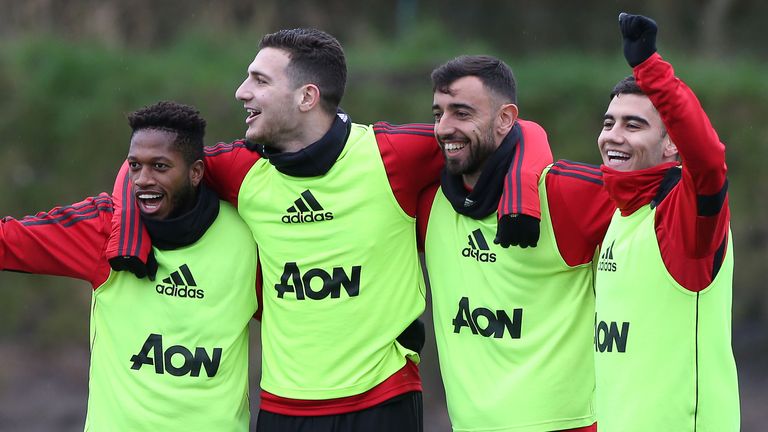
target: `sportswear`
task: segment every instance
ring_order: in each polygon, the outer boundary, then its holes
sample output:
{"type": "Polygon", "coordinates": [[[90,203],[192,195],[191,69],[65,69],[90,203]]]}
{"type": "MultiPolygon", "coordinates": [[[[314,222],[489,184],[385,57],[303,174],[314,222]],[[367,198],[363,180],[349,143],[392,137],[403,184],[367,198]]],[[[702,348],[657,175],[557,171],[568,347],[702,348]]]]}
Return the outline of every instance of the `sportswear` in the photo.
{"type": "MultiPolygon", "coordinates": [[[[592,257],[606,229],[614,208],[602,187],[601,172],[594,166],[560,160],[543,171],[538,187],[541,205],[541,235],[536,249],[504,249],[491,243],[496,217],[495,210],[483,215],[467,215],[457,203],[454,183],[462,177],[443,174],[442,185],[434,197],[426,231],[425,254],[432,296],[433,316],[441,370],[453,431],[513,431],[592,430],[595,419],[593,400],[595,382],[592,346],[594,307],[592,257]]],[[[516,146],[509,146],[509,135],[484,166],[493,166],[495,160],[546,141],[545,131],[536,123],[519,121],[524,134],[516,146]]],[[[492,184],[500,182],[500,177],[484,169],[473,195],[494,194],[492,184]]]]}
{"type": "Polygon", "coordinates": [[[106,193],[75,204],[21,219],[5,218],[0,223],[0,269],[73,277],[88,281],[93,287],[90,330],[91,350],[88,408],[85,430],[134,431],[138,430],[247,431],[249,426],[248,372],[248,323],[256,310],[255,279],[256,250],[247,228],[230,205],[219,201],[211,192],[201,192],[195,209],[179,218],[153,224],[154,228],[181,226],[188,228],[173,232],[188,234],[192,242],[169,249],[152,248],[159,264],[157,280],[139,279],[126,272],[112,272],[104,253],[112,227],[113,201],[106,193]]]}
{"type": "Polygon", "coordinates": [[[700,431],[739,431],[739,407],[736,369],[731,347],[731,308],[733,261],[727,200],[725,149],[692,91],[674,75],[672,66],[655,53],[633,70],[639,85],[658,111],[682,159],[682,168],[673,162],[634,172],[618,172],[602,166],[606,189],[618,208],[601,249],[596,281],[595,351],[597,382],[597,414],[601,430],[642,431],[653,430],[700,431]]]}
{"type": "MultiPolygon", "coordinates": [[[[416,255],[418,248],[415,225],[421,218],[420,198],[437,183],[443,160],[431,124],[392,125],[382,122],[370,126],[354,124],[345,113],[339,112],[326,135],[297,153],[281,153],[264,146],[241,141],[221,143],[206,149],[206,180],[222,198],[236,204],[258,242],[264,271],[262,410],[285,415],[334,415],[367,409],[403,393],[421,390],[415,348],[402,345],[403,333],[424,310],[424,289],[416,255]],[[330,161],[327,154],[339,155],[330,161]]],[[[548,149],[533,149],[521,159],[512,178],[524,185],[514,191],[515,202],[538,209],[538,196],[524,179],[537,178],[530,174],[531,159],[551,157],[548,149]]]]}

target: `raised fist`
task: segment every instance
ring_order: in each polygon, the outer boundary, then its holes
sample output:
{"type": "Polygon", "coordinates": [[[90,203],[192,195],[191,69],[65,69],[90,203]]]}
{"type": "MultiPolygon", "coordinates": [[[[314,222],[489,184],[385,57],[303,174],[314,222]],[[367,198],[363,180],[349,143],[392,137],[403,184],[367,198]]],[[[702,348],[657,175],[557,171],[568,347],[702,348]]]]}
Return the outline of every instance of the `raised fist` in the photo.
{"type": "Polygon", "coordinates": [[[619,23],[620,29],[623,39],[623,45],[624,55],[631,68],[639,65],[656,52],[656,37],[658,28],[655,21],[645,16],[628,14],[623,12],[619,16],[619,23]]]}

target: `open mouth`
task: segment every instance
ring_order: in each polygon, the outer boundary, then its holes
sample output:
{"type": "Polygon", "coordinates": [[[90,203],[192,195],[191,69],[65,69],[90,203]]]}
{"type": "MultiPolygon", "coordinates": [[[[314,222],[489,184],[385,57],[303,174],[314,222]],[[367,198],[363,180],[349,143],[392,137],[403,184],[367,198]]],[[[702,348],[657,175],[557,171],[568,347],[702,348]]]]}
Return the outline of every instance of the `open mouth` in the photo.
{"type": "Polygon", "coordinates": [[[256,118],[257,116],[261,114],[261,111],[256,109],[250,108],[246,108],[248,115],[245,122],[249,122],[256,118]]]}
{"type": "Polygon", "coordinates": [[[141,211],[145,213],[150,214],[156,212],[160,208],[162,201],[164,197],[164,194],[157,192],[138,192],[136,194],[137,202],[141,211]]]}
{"type": "Polygon", "coordinates": [[[606,152],[608,160],[613,163],[622,163],[627,161],[630,159],[631,155],[627,153],[619,151],[614,150],[610,150],[606,152]]]}

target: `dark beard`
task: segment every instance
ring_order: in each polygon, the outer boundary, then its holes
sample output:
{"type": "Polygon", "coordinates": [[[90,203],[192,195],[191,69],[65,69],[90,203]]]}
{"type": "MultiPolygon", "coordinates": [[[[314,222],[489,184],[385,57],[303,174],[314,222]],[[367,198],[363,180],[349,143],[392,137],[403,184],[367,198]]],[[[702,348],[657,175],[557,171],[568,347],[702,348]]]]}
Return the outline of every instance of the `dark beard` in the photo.
{"type": "Polygon", "coordinates": [[[197,190],[188,179],[187,182],[178,192],[175,196],[172,203],[174,209],[168,217],[169,218],[175,218],[188,212],[194,207],[196,203],[197,190]]]}
{"type": "Polygon", "coordinates": [[[495,152],[496,148],[493,133],[493,124],[485,132],[480,141],[473,145],[472,143],[468,144],[469,148],[469,156],[467,160],[463,162],[455,161],[447,158],[444,149],[443,152],[446,163],[446,168],[451,175],[471,175],[478,174],[482,169],[485,163],[491,155],[495,152]]]}

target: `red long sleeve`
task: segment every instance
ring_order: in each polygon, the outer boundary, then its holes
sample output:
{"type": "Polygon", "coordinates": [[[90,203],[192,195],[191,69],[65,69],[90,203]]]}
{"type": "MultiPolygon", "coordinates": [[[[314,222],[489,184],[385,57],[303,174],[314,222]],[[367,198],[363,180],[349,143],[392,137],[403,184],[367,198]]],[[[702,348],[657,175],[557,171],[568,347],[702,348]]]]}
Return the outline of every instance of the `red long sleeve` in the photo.
{"type": "Polygon", "coordinates": [[[89,281],[95,289],[109,277],[110,270],[103,253],[110,231],[113,213],[112,199],[105,193],[68,206],[57,207],[49,211],[18,219],[7,217],[0,221],[0,270],[4,270],[69,277],[89,281]]]}
{"type": "Polygon", "coordinates": [[[602,242],[616,207],[603,187],[602,174],[598,166],[564,160],[560,160],[553,165],[546,177],[547,196],[550,214],[557,245],[561,255],[569,266],[574,266],[590,262],[598,246],[602,242]]]}
{"type": "Polygon", "coordinates": [[[221,143],[205,148],[205,183],[216,192],[220,199],[227,201],[236,206],[240,188],[245,177],[251,168],[260,158],[259,154],[246,148],[245,141],[240,140],[230,143],[221,143]]]}
{"type": "Polygon", "coordinates": [[[658,207],[656,215],[656,231],[663,260],[667,268],[678,283],[693,291],[698,291],[708,286],[723,257],[730,216],[728,207],[725,153],[725,149],[694,93],[682,81],[675,77],[673,67],[655,54],[634,69],[637,82],[650,99],[660,114],[672,141],[677,147],[682,160],[682,178],[658,207]]]}
{"type": "Polygon", "coordinates": [[[533,122],[517,119],[523,130],[523,138],[518,145],[508,173],[505,179],[504,191],[499,203],[499,216],[510,214],[525,214],[540,219],[541,215],[538,191],[538,182],[540,174],[545,167],[552,163],[553,158],[546,133],[542,127],[533,122]]]}

